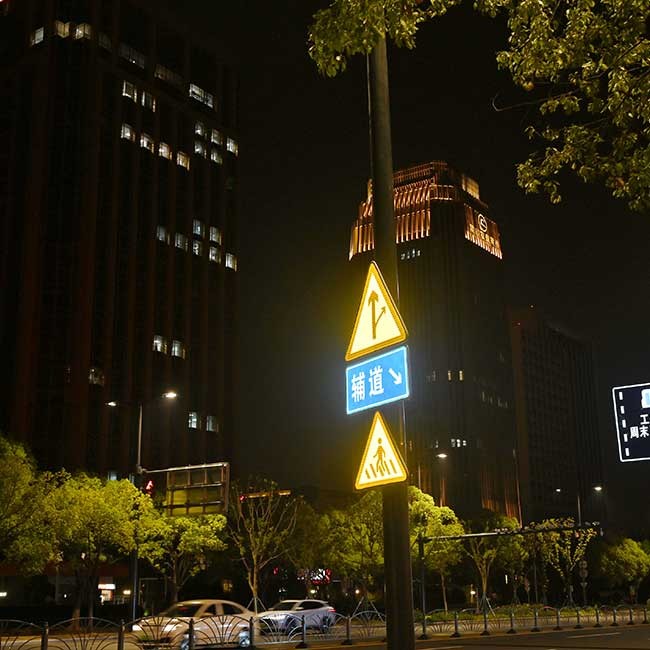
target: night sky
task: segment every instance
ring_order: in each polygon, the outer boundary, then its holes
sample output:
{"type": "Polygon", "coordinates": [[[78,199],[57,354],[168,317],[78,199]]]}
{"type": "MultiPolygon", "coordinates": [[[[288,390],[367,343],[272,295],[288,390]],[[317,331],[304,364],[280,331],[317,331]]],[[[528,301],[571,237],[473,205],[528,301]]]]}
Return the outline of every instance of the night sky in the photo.
{"type": "MultiPolygon", "coordinates": [[[[343,377],[345,351],[364,279],[347,261],[350,226],[365,195],[369,168],[365,58],[352,60],[346,73],[332,80],[321,77],[307,54],[307,32],[313,12],[325,4],[306,0],[233,3],[197,0],[182,4],[188,20],[240,69],[240,317],[239,420],[235,472],[268,475],[287,487],[307,484],[351,490],[372,415],[346,416],[343,377]]],[[[599,380],[599,413],[605,460],[608,505],[636,517],[631,503],[646,505],[635,493],[648,494],[648,463],[618,464],[611,404],[610,386],[650,381],[650,273],[648,258],[650,215],[631,213],[599,188],[570,180],[564,186],[564,201],[556,207],[540,196],[526,196],[515,184],[515,163],[524,159],[530,145],[522,132],[529,119],[523,110],[494,111],[492,97],[503,107],[521,99],[506,74],[497,71],[494,53],[505,45],[506,27],[462,7],[420,29],[416,51],[389,49],[394,169],[432,160],[445,160],[476,179],[502,234],[507,300],[512,306],[533,304],[568,329],[594,342],[599,380]]]]}

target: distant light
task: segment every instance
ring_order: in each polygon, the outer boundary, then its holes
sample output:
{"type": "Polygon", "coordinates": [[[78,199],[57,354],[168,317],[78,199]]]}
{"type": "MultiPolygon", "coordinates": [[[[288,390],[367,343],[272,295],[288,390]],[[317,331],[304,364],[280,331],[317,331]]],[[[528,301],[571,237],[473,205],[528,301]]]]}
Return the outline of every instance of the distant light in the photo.
{"type": "Polygon", "coordinates": [[[101,590],[115,590],[116,587],[114,583],[99,583],[98,585],[98,589],[101,590]]]}
{"type": "Polygon", "coordinates": [[[311,589],[310,592],[312,594],[316,594],[316,589],[311,589]]]}
{"type": "Polygon", "coordinates": [[[358,589],[355,589],[355,595],[359,595],[360,593],[360,589],[356,588],[358,589]]]}
{"type": "Polygon", "coordinates": [[[561,491],[561,488],[556,488],[555,491],[557,493],[561,493],[562,489],[561,491]]]}
{"type": "Polygon", "coordinates": [[[118,403],[115,401],[113,400],[106,403],[108,407],[114,407],[118,406],[118,403]]]}
{"type": "Polygon", "coordinates": [[[124,589],[123,591],[123,595],[128,596],[130,596],[132,592],[131,591],[130,589],[124,589]]]}
{"type": "Polygon", "coordinates": [[[4,598],[8,596],[8,592],[4,591],[0,591],[0,598],[4,598]]]}
{"type": "Polygon", "coordinates": [[[593,487],[594,491],[599,492],[601,492],[603,489],[604,488],[600,485],[598,485],[593,487]]]}
{"type": "Polygon", "coordinates": [[[476,595],[476,591],[472,589],[471,591],[470,589],[470,594],[471,596],[475,596],[476,595]]]}
{"type": "Polygon", "coordinates": [[[435,456],[438,458],[443,459],[447,458],[447,454],[445,453],[440,453],[435,456]]]}
{"type": "Polygon", "coordinates": [[[176,399],[178,395],[177,392],[173,391],[168,391],[164,393],[163,394],[162,396],[166,399],[176,399]]]}

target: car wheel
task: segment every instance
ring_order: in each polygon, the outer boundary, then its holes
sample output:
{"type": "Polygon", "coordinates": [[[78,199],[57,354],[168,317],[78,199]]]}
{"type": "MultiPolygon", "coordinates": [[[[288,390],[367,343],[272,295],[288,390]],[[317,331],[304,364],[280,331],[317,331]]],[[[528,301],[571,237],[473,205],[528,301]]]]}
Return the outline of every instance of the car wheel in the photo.
{"type": "Polygon", "coordinates": [[[320,632],[324,634],[328,632],[332,624],[332,620],[327,616],[326,616],[321,620],[320,631],[320,632]]]}

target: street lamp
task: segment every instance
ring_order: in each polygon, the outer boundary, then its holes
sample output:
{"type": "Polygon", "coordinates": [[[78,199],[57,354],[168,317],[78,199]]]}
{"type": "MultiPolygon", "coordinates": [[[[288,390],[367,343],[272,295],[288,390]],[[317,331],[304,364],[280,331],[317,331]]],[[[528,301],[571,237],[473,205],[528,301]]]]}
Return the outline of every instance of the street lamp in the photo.
{"type": "MultiPolygon", "coordinates": [[[[135,470],[132,482],[136,488],[141,489],[141,480],[143,472],[143,468],[141,464],[142,441],[143,419],[143,411],[145,406],[157,400],[157,397],[145,402],[140,401],[137,403],[138,409],[138,426],[135,470]]],[[[132,621],[136,620],[139,601],[139,558],[137,544],[131,555],[131,568],[132,584],[131,595],[131,615],[132,621]]],[[[161,397],[166,400],[174,400],[179,396],[175,390],[168,390],[161,394],[161,397]]],[[[107,406],[114,408],[122,405],[114,400],[107,402],[107,406]]],[[[124,406],[131,406],[134,404],[123,403],[124,406]]]]}

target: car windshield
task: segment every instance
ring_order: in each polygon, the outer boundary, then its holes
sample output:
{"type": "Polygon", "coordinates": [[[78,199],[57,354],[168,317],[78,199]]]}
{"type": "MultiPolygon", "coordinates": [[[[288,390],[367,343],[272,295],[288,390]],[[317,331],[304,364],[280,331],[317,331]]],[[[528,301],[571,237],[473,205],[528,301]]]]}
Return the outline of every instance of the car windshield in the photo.
{"type": "Polygon", "coordinates": [[[270,608],[271,611],[278,610],[290,610],[296,605],[295,601],[280,601],[270,608]]]}
{"type": "Polygon", "coordinates": [[[163,612],[163,615],[169,617],[191,617],[195,616],[197,612],[201,605],[197,603],[180,603],[173,605],[163,612]]]}

